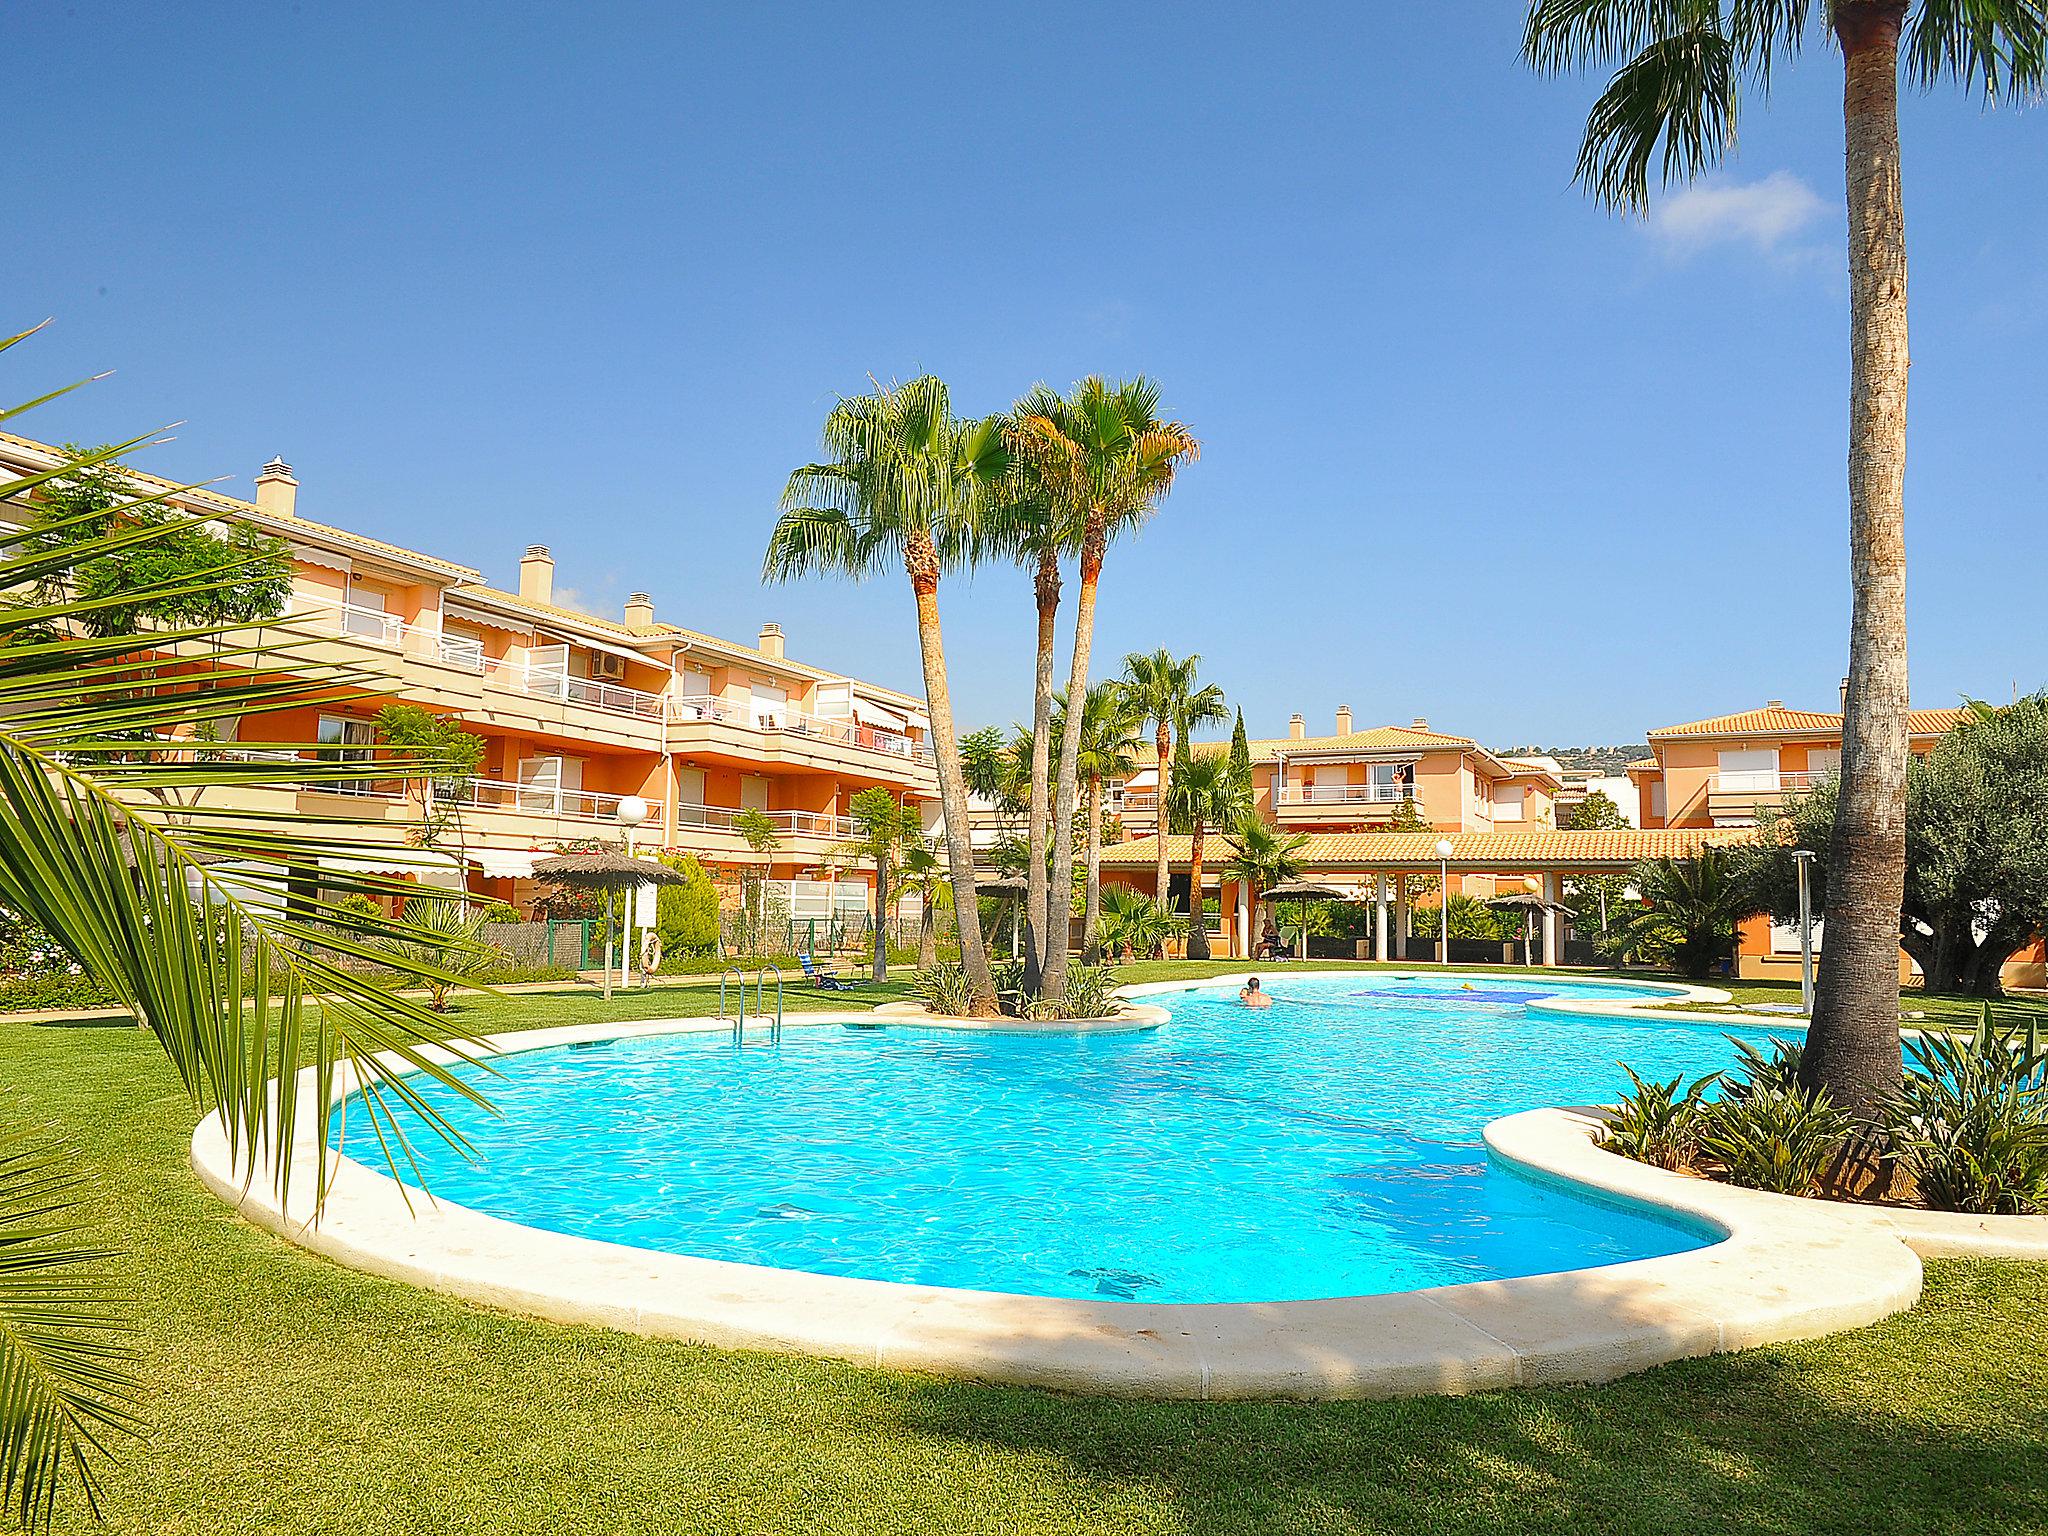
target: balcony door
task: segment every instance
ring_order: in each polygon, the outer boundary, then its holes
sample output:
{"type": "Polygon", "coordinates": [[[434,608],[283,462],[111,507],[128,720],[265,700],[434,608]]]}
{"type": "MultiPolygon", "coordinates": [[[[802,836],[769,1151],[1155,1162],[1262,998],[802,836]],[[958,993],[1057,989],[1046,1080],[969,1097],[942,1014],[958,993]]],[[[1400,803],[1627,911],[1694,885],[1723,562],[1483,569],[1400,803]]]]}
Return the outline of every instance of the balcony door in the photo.
{"type": "Polygon", "coordinates": [[[568,646],[564,644],[528,648],[526,665],[527,689],[534,694],[564,699],[568,692],[568,646]]]}
{"type": "Polygon", "coordinates": [[[518,765],[518,802],[520,810],[554,814],[575,809],[581,799],[582,760],[555,756],[523,758],[518,765]]]}
{"type": "Polygon", "coordinates": [[[748,775],[740,779],[740,796],[741,808],[765,811],[769,808],[770,794],[770,783],[766,778],[748,775]]]}
{"type": "Polygon", "coordinates": [[[788,692],[784,689],[757,683],[752,688],[752,713],[756,722],[764,728],[781,729],[787,723],[788,692]]]}
{"type": "Polygon", "coordinates": [[[1775,792],[1779,787],[1779,754],[1776,748],[1761,749],[1722,750],[1718,754],[1718,787],[1724,792],[1775,792]]]}

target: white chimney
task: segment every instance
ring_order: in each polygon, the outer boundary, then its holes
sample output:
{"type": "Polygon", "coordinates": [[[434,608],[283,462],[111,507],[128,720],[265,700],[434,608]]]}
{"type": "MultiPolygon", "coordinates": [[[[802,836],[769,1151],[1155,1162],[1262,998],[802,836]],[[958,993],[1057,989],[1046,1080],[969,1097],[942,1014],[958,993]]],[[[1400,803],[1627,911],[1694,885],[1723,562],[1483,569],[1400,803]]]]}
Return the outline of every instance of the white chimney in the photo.
{"type": "Polygon", "coordinates": [[[771,658],[781,659],[784,655],[784,636],[780,624],[771,622],[763,625],[759,633],[758,642],[758,649],[771,658]]]}
{"type": "Polygon", "coordinates": [[[1416,716],[1412,720],[1412,729],[1419,731],[1425,731],[1429,730],[1429,722],[1427,717],[1416,716]]]}
{"type": "Polygon", "coordinates": [[[1845,677],[1840,681],[1839,690],[1839,695],[1841,712],[1846,716],[1849,691],[1849,679],[1845,677]]]}
{"type": "Polygon", "coordinates": [[[544,545],[530,545],[520,561],[518,594],[523,600],[543,604],[552,604],[554,564],[549,548],[544,545]]]}
{"type": "Polygon", "coordinates": [[[1335,722],[1335,733],[1339,736],[1345,736],[1353,733],[1353,717],[1351,708],[1347,705],[1339,705],[1336,711],[1335,722]]]}
{"type": "Polygon", "coordinates": [[[654,628],[654,609],[651,597],[644,592],[636,592],[629,595],[624,606],[623,621],[627,629],[644,630],[654,628]]]}
{"type": "Polygon", "coordinates": [[[1783,708],[1783,701],[1779,699],[1768,699],[1764,708],[1774,710],[1783,708]]]}
{"type": "Polygon", "coordinates": [[[1290,717],[1289,726],[1289,738],[1295,740],[1305,739],[1306,733],[1305,717],[1297,712],[1290,717]]]}
{"type": "Polygon", "coordinates": [[[263,468],[255,480],[257,506],[262,510],[275,516],[285,518],[295,517],[296,492],[298,484],[289,465],[279,457],[274,457],[263,468]]]}

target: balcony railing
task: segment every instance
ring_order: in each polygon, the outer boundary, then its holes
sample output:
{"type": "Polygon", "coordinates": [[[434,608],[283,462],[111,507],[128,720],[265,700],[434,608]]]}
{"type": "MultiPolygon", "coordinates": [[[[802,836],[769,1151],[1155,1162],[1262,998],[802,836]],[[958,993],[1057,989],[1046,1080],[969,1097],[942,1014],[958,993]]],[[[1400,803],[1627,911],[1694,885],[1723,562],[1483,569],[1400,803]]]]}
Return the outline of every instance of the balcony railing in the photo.
{"type": "Polygon", "coordinates": [[[681,723],[716,721],[749,729],[817,739],[912,760],[930,760],[933,754],[929,743],[851,719],[819,716],[780,705],[756,704],[744,708],[724,699],[701,695],[671,697],[669,701],[669,719],[681,723]]]}
{"type": "Polygon", "coordinates": [[[1310,805],[1389,804],[1416,798],[1416,788],[1413,784],[1372,782],[1360,784],[1322,785],[1283,785],[1280,794],[1280,803],[1310,805]]]}
{"type": "MultiPolygon", "coordinates": [[[[477,778],[464,785],[459,795],[447,793],[438,785],[436,797],[441,804],[457,803],[472,807],[612,821],[623,796],[580,789],[477,778]]],[[[649,808],[649,824],[659,824],[662,817],[662,801],[642,797],[649,808]]]]}
{"type": "MultiPolygon", "coordinates": [[[[779,830],[795,835],[808,835],[850,839],[857,831],[851,818],[799,810],[782,809],[761,811],[779,830]]],[[[745,813],[743,808],[685,804],[678,804],[676,828],[734,832],[737,819],[745,813]]]]}
{"type": "Polygon", "coordinates": [[[1813,773],[1801,771],[1763,770],[1716,772],[1708,777],[1710,793],[1770,794],[1788,792],[1805,792],[1832,777],[1832,773],[1813,773]]]}
{"type": "Polygon", "coordinates": [[[663,695],[622,685],[571,675],[558,668],[537,667],[507,659],[491,659],[484,670],[488,683],[524,694],[579,704],[605,711],[655,721],[663,720],[667,701],[663,695]]]}

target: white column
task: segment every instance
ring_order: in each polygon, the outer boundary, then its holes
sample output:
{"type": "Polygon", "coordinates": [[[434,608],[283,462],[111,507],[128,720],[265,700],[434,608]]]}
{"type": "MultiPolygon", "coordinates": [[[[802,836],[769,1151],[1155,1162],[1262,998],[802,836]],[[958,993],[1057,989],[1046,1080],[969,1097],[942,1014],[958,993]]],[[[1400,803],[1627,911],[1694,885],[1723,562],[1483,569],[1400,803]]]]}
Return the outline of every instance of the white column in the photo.
{"type": "MultiPolygon", "coordinates": [[[[1556,966],[1563,964],[1563,914],[1557,910],[1549,909],[1543,913],[1543,965],[1556,966]]],[[[1549,873],[1542,876],[1543,894],[1546,901],[1555,904],[1562,902],[1562,876],[1556,873],[1549,873]]]]}
{"type": "Polygon", "coordinates": [[[1377,876],[1375,912],[1375,929],[1376,941],[1373,958],[1384,961],[1389,955],[1388,944],[1389,932],[1388,877],[1383,873],[1377,876]]]}
{"type": "Polygon", "coordinates": [[[1394,936],[1394,957],[1403,960],[1407,959],[1408,910],[1405,872],[1395,875],[1394,936]]]}
{"type": "Polygon", "coordinates": [[[1235,923],[1236,945],[1233,956],[1242,959],[1252,954],[1252,939],[1250,933],[1250,908],[1248,884],[1241,880],[1235,883],[1235,923]]]}

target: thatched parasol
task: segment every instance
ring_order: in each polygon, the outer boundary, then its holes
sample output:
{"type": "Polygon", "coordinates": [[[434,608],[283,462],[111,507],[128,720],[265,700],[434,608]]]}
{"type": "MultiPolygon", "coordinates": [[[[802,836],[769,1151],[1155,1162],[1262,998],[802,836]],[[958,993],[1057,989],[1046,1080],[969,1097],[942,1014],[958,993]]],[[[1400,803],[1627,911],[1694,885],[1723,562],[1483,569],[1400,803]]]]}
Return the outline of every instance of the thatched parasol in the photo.
{"type": "MultiPolygon", "coordinates": [[[[659,861],[635,858],[616,851],[562,854],[535,861],[534,878],[555,884],[605,892],[606,898],[607,924],[610,928],[610,901],[612,892],[630,891],[645,883],[675,885],[687,883],[687,876],[659,861]]],[[[602,993],[608,1001],[611,996],[614,934],[608,932],[602,993]]]]}
{"type": "Polygon", "coordinates": [[[1306,903],[1315,900],[1355,901],[1360,899],[1355,891],[1336,887],[1306,878],[1296,878],[1278,883],[1259,893],[1264,901],[1296,900],[1302,903],[1299,939],[1300,958],[1306,959],[1306,903]]]}
{"type": "Polygon", "coordinates": [[[1021,953],[1020,925],[1015,907],[1029,892],[1029,881],[1022,875],[995,874],[987,877],[976,876],[976,894],[1002,898],[1011,902],[1012,959],[1020,958],[1021,953]]]}
{"type": "Polygon", "coordinates": [[[1497,895],[1487,900],[1485,905],[1496,909],[1521,911],[1524,915],[1523,957],[1525,968],[1532,965],[1533,920],[1536,912],[1561,913],[1570,911],[1569,907],[1551,901],[1532,891],[1527,890],[1497,895]]]}

